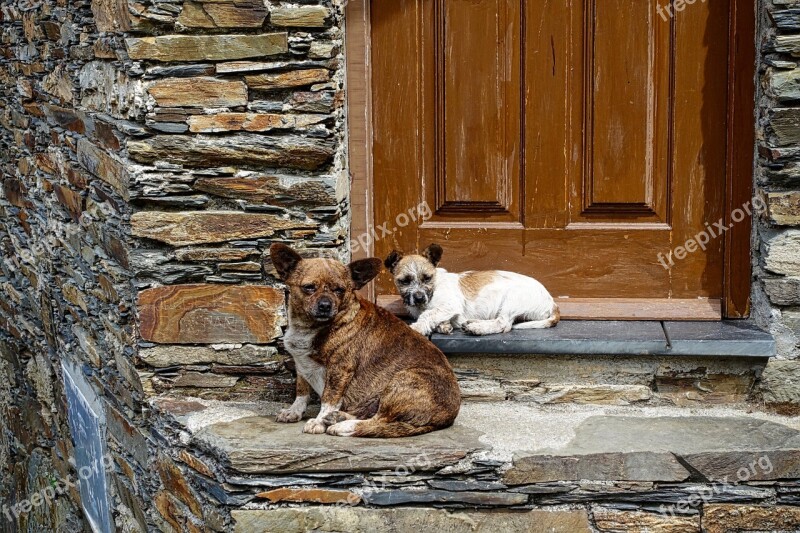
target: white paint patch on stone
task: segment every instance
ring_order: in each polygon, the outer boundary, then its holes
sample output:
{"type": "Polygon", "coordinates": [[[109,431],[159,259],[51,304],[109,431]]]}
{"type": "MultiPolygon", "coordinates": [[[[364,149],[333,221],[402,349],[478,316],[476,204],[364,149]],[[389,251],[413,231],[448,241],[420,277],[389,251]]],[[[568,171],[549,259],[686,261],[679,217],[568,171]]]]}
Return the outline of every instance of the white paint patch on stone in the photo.
{"type": "Polygon", "coordinates": [[[262,404],[253,403],[251,404],[227,402],[186,397],[185,400],[202,404],[205,409],[187,414],[182,421],[189,432],[193,434],[204,428],[217,423],[230,422],[243,418],[257,416],[273,416],[277,409],[277,404],[270,402],[266,402],[262,404]]]}

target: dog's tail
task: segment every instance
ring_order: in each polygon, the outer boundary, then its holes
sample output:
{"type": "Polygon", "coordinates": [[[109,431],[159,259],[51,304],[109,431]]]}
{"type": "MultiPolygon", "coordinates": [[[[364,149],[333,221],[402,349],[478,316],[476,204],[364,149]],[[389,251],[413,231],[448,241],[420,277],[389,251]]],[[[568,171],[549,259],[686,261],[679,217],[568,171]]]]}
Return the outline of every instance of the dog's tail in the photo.
{"type": "Polygon", "coordinates": [[[390,422],[377,417],[372,418],[358,422],[355,427],[352,436],[356,437],[379,438],[395,438],[419,435],[440,429],[432,425],[417,426],[404,422],[395,421],[390,422]]]}
{"type": "Polygon", "coordinates": [[[515,323],[512,327],[512,329],[542,329],[555,326],[560,320],[560,310],[557,304],[553,303],[551,314],[547,319],[523,322],[515,323]]]}

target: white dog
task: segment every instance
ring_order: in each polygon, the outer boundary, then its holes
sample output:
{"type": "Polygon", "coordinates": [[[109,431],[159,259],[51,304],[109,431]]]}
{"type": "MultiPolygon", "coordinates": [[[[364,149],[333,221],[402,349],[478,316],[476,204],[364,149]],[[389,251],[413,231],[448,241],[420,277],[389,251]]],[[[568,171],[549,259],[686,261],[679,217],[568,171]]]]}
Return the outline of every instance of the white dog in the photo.
{"type": "Polygon", "coordinates": [[[531,277],[499,270],[452,273],[437,267],[443,252],[439,245],[432,244],[420,255],[404,255],[393,250],[384,263],[393,275],[395,284],[407,308],[416,321],[411,327],[423,335],[430,335],[433,331],[448,334],[456,327],[476,336],[507,332],[512,329],[532,329],[553,327],[560,319],[559,308],[543,285],[531,277]]]}

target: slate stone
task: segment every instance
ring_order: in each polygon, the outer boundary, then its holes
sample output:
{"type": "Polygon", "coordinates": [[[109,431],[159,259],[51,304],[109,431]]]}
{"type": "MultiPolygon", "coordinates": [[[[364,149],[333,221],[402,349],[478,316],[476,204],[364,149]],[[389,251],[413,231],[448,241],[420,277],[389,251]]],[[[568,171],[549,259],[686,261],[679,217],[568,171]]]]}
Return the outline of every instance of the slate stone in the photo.
{"type": "Polygon", "coordinates": [[[671,344],[670,355],[693,355],[700,356],[709,355],[759,357],[771,357],[776,355],[776,346],[772,335],[762,330],[751,321],[743,320],[729,320],[717,322],[665,322],[664,326],[671,344]]]}
{"type": "Polygon", "coordinates": [[[169,196],[149,197],[145,200],[148,204],[163,207],[200,208],[207,206],[210,200],[208,196],[202,195],[177,195],[173,196],[169,196]]]}
{"type": "MultiPolygon", "coordinates": [[[[766,198],[768,207],[768,215],[770,222],[776,225],[795,226],[800,225],[800,192],[796,191],[789,191],[785,192],[770,192],[766,194],[766,198]]],[[[800,143],[800,138],[793,142],[800,143]]]]}
{"type": "MultiPolygon", "coordinates": [[[[693,356],[713,355],[726,356],[769,357],[775,355],[775,344],[771,335],[760,329],[751,321],[736,320],[717,322],[665,322],[673,345],[668,345],[664,330],[658,321],[563,321],[553,328],[534,330],[514,330],[504,334],[485,336],[472,336],[458,330],[451,335],[433,334],[430,339],[446,354],[484,353],[489,354],[525,354],[608,355],[660,355],[693,356]]],[[[625,395],[642,396],[646,391],[623,391],[625,395]]]]}
{"type": "Polygon", "coordinates": [[[200,2],[188,1],[184,3],[177,23],[190,28],[260,28],[266,18],[268,12],[263,2],[258,0],[240,0],[234,3],[200,2]]]}
{"type": "Polygon", "coordinates": [[[163,242],[173,246],[219,243],[249,237],[268,237],[274,235],[276,231],[290,229],[314,227],[305,222],[286,219],[267,214],[245,213],[234,211],[186,211],[182,212],[142,211],[131,216],[131,227],[133,235],[163,242]]]}
{"type": "Polygon", "coordinates": [[[514,485],[540,482],[577,480],[682,481],[697,473],[710,480],[724,479],[744,481],[741,469],[749,470],[745,480],[767,480],[798,477],[800,473],[800,432],[787,426],[758,419],[741,417],[635,417],[591,416],[574,427],[574,437],[566,444],[557,448],[545,448],[532,452],[515,453],[513,467],[504,474],[503,483],[514,485]]]}
{"type": "Polygon", "coordinates": [[[150,128],[159,132],[168,133],[184,133],[188,131],[188,125],[184,123],[162,122],[148,121],[147,124],[150,128]]]}
{"type": "Polygon", "coordinates": [[[291,96],[288,103],[293,109],[300,112],[323,113],[328,113],[332,111],[335,103],[334,94],[328,91],[312,92],[294,91],[291,96]]]}
{"type": "MultiPolygon", "coordinates": [[[[316,485],[320,484],[320,479],[306,476],[274,476],[264,477],[254,476],[246,477],[234,475],[226,475],[225,480],[228,485],[240,485],[244,487],[256,487],[260,488],[273,487],[299,486],[316,485]]],[[[331,476],[334,480],[337,476],[333,474],[331,476]]],[[[364,479],[361,479],[358,484],[362,483],[364,479]]]]}
{"type": "Polygon", "coordinates": [[[147,341],[180,344],[211,343],[267,343],[280,334],[281,317],[284,300],[283,292],[267,286],[223,286],[208,284],[190,284],[151,288],[140,292],[138,298],[141,338],[147,341]]]}
{"type": "Polygon", "coordinates": [[[215,68],[214,64],[208,63],[200,63],[198,64],[179,65],[157,66],[148,68],[145,72],[145,78],[165,78],[206,76],[215,74],[215,68]]]}
{"type": "Polygon", "coordinates": [[[371,533],[377,531],[435,531],[450,532],[495,533],[503,531],[517,531],[529,533],[551,533],[555,531],[574,533],[589,533],[591,529],[586,510],[535,510],[519,512],[494,511],[490,512],[460,511],[452,512],[440,509],[417,508],[367,509],[355,507],[327,506],[298,508],[283,508],[268,510],[232,510],[236,533],[305,533],[309,531],[346,531],[350,533],[371,533]]]}
{"type": "Polygon", "coordinates": [[[83,138],[78,141],[77,148],[77,155],[79,163],[92,174],[107,183],[126,200],[129,198],[129,183],[130,179],[125,164],[115,156],[83,138]]]}
{"type": "Polygon", "coordinates": [[[776,51],[788,53],[794,57],[800,56],[800,36],[794,35],[775,35],[773,45],[776,51]]]}
{"type": "Polygon", "coordinates": [[[471,452],[482,448],[476,432],[458,426],[416,437],[406,438],[401,441],[390,439],[355,439],[302,433],[302,424],[279,424],[271,417],[246,417],[234,421],[214,424],[200,430],[192,438],[194,444],[214,453],[233,471],[251,474],[271,473],[275,474],[321,472],[361,472],[400,468],[422,471],[435,470],[457,462],[471,452]]]}
{"type": "Polygon", "coordinates": [[[181,468],[165,455],[161,455],[156,462],[158,473],[163,485],[164,489],[188,506],[194,515],[201,517],[202,513],[201,504],[198,500],[198,498],[185,476],[181,468]]]}
{"type": "Polygon", "coordinates": [[[764,256],[764,265],[767,270],[774,273],[792,276],[800,275],[800,230],[791,229],[784,231],[775,233],[770,235],[765,239],[766,249],[766,253],[764,256]]]}
{"type": "Polygon", "coordinates": [[[529,499],[527,495],[519,493],[493,492],[452,492],[441,490],[382,490],[364,492],[363,497],[366,504],[380,506],[391,506],[411,504],[446,504],[459,503],[477,506],[506,506],[525,505],[529,499]]]}
{"type": "Polygon", "coordinates": [[[148,92],[154,99],[157,105],[164,107],[232,107],[246,105],[248,95],[246,86],[240,81],[221,80],[213,78],[196,77],[194,78],[169,78],[156,81],[149,85],[148,92]]]}
{"type": "Polygon", "coordinates": [[[136,272],[140,278],[150,278],[156,280],[160,283],[168,285],[202,280],[204,276],[214,273],[211,267],[200,265],[188,265],[167,263],[159,265],[157,269],[137,269],[136,272]]]}
{"type": "Polygon", "coordinates": [[[750,506],[739,504],[735,505],[712,505],[704,506],[701,525],[704,532],[711,533],[728,533],[734,531],[778,531],[783,532],[800,531],[800,507],[776,506],[750,506]]]}
{"type": "Polygon", "coordinates": [[[592,512],[595,526],[600,533],[614,533],[622,531],[633,531],[669,533],[700,533],[700,515],[686,516],[652,513],[637,511],[624,511],[596,506],[592,506],[592,512]]]}
{"type": "Polygon", "coordinates": [[[131,29],[130,19],[128,13],[128,3],[124,0],[92,0],[91,5],[92,13],[99,32],[125,32],[131,29]]]}
{"type": "Polygon", "coordinates": [[[200,388],[204,389],[223,388],[228,388],[232,387],[238,382],[239,378],[235,376],[218,375],[210,373],[192,372],[186,372],[173,382],[173,387],[188,388],[200,388]]]}
{"type": "Polygon", "coordinates": [[[434,479],[427,482],[433,489],[440,489],[446,491],[454,491],[458,492],[465,491],[492,491],[505,490],[507,487],[503,484],[498,482],[488,481],[458,480],[450,480],[434,479]]]}
{"type": "Polygon", "coordinates": [[[768,501],[775,497],[775,491],[769,488],[753,487],[721,483],[719,484],[659,484],[657,489],[638,491],[627,491],[604,487],[597,490],[577,490],[545,493],[529,492],[538,485],[532,485],[524,487],[526,493],[533,494],[533,501],[538,504],[545,505],[564,505],[590,503],[596,503],[639,506],[644,504],[653,505],[672,505],[686,501],[691,497],[703,497],[709,502],[753,502],[768,501]]]}
{"type": "Polygon", "coordinates": [[[307,86],[328,81],[331,74],[329,70],[324,68],[296,70],[275,74],[264,74],[244,77],[247,84],[251,89],[259,89],[263,90],[274,89],[286,89],[307,86]]]}
{"type": "Polygon", "coordinates": [[[305,69],[311,67],[325,67],[327,62],[319,61],[309,61],[304,59],[297,61],[288,60],[274,61],[234,61],[221,63],[217,63],[215,67],[218,74],[230,74],[280,70],[288,70],[305,69]]]}
{"type": "Polygon", "coordinates": [[[777,503],[788,505],[800,506],[800,484],[789,482],[779,483],[776,488],[777,503]]]}
{"type": "Polygon", "coordinates": [[[330,142],[293,136],[270,137],[251,133],[241,133],[222,137],[203,135],[159,135],[146,139],[129,141],[127,145],[128,151],[132,159],[141,163],[153,163],[163,160],[193,168],[219,167],[226,164],[282,167],[309,170],[317,170],[329,162],[333,156],[334,150],[330,142]]]}
{"type": "Polygon", "coordinates": [[[774,71],[768,74],[766,79],[769,94],[776,98],[779,102],[787,102],[800,100],[800,73],[796,69],[787,71],[774,71]]]}
{"type": "Polygon", "coordinates": [[[781,278],[766,278],[763,280],[764,288],[771,302],[776,305],[786,306],[793,305],[800,305],[800,277],[796,276],[781,278]]]}
{"type": "Polygon", "coordinates": [[[125,42],[131,59],[140,60],[152,60],[166,62],[236,60],[280,54],[288,51],[288,38],[286,32],[254,35],[169,35],[153,37],[127,38],[125,42]]]}
{"type": "Polygon", "coordinates": [[[270,13],[270,24],[274,26],[283,27],[321,28],[327,26],[326,22],[331,17],[331,13],[329,9],[323,6],[318,6],[310,5],[308,6],[283,6],[273,8],[270,13]]]}
{"type": "Polygon", "coordinates": [[[479,337],[456,331],[452,335],[435,334],[430,338],[444,353],[476,353],[509,354],[529,353],[542,354],[630,354],[641,355],[666,352],[666,339],[659,323],[651,321],[563,321],[553,328],[534,330],[514,330],[504,334],[479,337]]]}
{"type": "Polygon", "coordinates": [[[354,505],[361,503],[361,496],[349,491],[312,488],[299,489],[291,488],[279,488],[257,494],[256,498],[266,499],[274,503],[284,502],[333,504],[354,505]]]}
{"type": "Polygon", "coordinates": [[[578,485],[551,484],[543,483],[541,484],[530,485],[510,488],[510,492],[518,492],[526,494],[534,495],[537,497],[543,495],[557,495],[570,493],[576,489],[578,485]]]}
{"type": "Polygon", "coordinates": [[[800,143],[800,109],[796,108],[775,108],[772,113],[770,123],[771,128],[779,145],[795,145],[800,143]]]}
{"type": "Polygon", "coordinates": [[[782,30],[790,30],[795,31],[800,29],[800,9],[796,8],[792,8],[788,9],[782,9],[771,11],[770,14],[773,21],[778,28],[782,30]]]}
{"type": "Polygon", "coordinates": [[[274,130],[294,129],[293,130],[301,129],[325,121],[328,117],[320,115],[275,114],[253,113],[218,113],[210,115],[197,115],[189,117],[189,131],[197,133],[210,133],[236,131],[263,132],[274,130]]]}
{"type": "Polygon", "coordinates": [[[241,199],[272,204],[285,205],[326,206],[336,204],[335,191],[332,183],[326,180],[314,179],[313,180],[294,176],[254,176],[239,178],[200,178],[193,185],[194,189],[226,198],[241,199]]]}
{"type": "Polygon", "coordinates": [[[761,396],[764,402],[772,409],[792,415],[800,415],[800,360],[772,360],[763,371],[760,382],[761,396]]]}
{"type": "Polygon", "coordinates": [[[175,258],[179,261],[241,261],[260,256],[260,252],[255,249],[249,249],[226,248],[186,248],[175,251],[175,258]]]}

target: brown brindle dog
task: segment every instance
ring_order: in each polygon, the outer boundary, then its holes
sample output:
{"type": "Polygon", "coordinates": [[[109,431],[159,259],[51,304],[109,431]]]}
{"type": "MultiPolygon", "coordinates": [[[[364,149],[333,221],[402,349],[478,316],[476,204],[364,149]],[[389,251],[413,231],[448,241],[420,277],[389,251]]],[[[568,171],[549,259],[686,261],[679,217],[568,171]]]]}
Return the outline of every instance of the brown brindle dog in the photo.
{"type": "Polygon", "coordinates": [[[294,359],[297,367],[297,397],[293,405],[278,415],[278,422],[295,422],[301,419],[306,409],[311,387],[321,397],[322,405],[319,415],[307,422],[303,430],[307,433],[363,437],[401,437],[421,434],[452,425],[460,409],[461,395],[454,373],[443,353],[425,338],[387,311],[367,301],[355,292],[375,277],[381,270],[381,260],[375,258],[356,261],[346,266],[337,261],[326,259],[305,259],[284,244],[273,244],[270,250],[272,261],[279,275],[289,288],[289,326],[284,337],[285,346],[294,359]]]}

